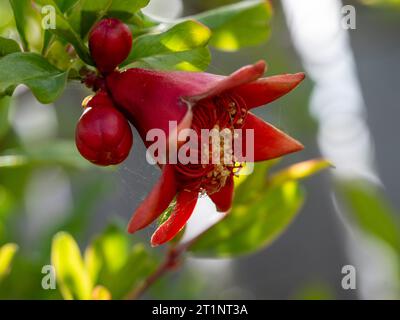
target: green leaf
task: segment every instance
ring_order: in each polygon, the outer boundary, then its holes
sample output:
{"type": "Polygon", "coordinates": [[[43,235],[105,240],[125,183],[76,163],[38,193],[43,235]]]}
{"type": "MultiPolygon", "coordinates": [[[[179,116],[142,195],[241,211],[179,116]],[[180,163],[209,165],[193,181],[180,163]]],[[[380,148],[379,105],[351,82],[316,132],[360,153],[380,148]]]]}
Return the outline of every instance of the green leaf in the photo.
{"type": "Polygon", "coordinates": [[[19,44],[15,41],[14,40],[1,37],[0,38],[0,58],[12,53],[17,52],[21,51],[20,50],[19,44]]]}
{"type": "Polygon", "coordinates": [[[31,5],[30,0],[9,0],[10,4],[12,8],[16,25],[24,50],[28,50],[29,48],[26,33],[26,26],[27,22],[26,15],[26,8],[31,5]]]}
{"type": "Polygon", "coordinates": [[[51,32],[68,42],[72,44],[80,58],[86,63],[93,66],[93,62],[89,53],[88,49],[83,42],[78,34],[73,30],[68,21],[61,16],[57,15],[57,29],[50,29],[51,32]]]}
{"type": "Polygon", "coordinates": [[[66,45],[64,41],[56,38],[56,37],[50,33],[51,39],[46,48],[44,47],[45,51],[44,53],[45,57],[48,61],[51,64],[60,70],[69,70],[69,79],[71,79],[71,73],[73,69],[74,64],[79,61],[72,59],[66,49],[66,45]]]}
{"type": "Polygon", "coordinates": [[[32,53],[12,53],[0,59],[0,93],[11,93],[18,84],[23,84],[29,87],[37,99],[42,103],[50,103],[54,101],[60,96],[64,89],[66,84],[68,74],[59,70],[47,62],[47,60],[39,55],[32,53]]]}
{"type": "Polygon", "coordinates": [[[165,22],[158,21],[152,17],[147,16],[141,11],[139,11],[136,13],[126,22],[130,29],[132,33],[133,38],[135,39],[140,36],[142,35],[156,32],[159,25],[164,23],[165,22]]]}
{"type": "Polygon", "coordinates": [[[88,273],[85,268],[79,248],[72,236],[64,232],[60,232],[54,236],[52,244],[51,255],[51,261],[56,271],[56,275],[60,290],[65,300],[70,300],[74,299],[85,300],[91,299],[92,295],[93,286],[88,273]]]}
{"type": "Polygon", "coordinates": [[[112,298],[112,296],[109,290],[103,286],[96,286],[93,291],[92,295],[92,299],[95,300],[111,300],[112,298]]]}
{"type": "Polygon", "coordinates": [[[264,42],[269,38],[270,32],[270,22],[272,15],[272,9],[269,1],[263,0],[256,0],[254,1],[245,1],[235,4],[221,7],[192,17],[194,19],[199,21],[209,27],[212,31],[212,36],[210,44],[221,50],[230,51],[235,51],[241,48],[249,46],[257,45],[264,42]]]}
{"type": "Polygon", "coordinates": [[[225,216],[222,220],[213,226],[199,237],[191,246],[189,250],[198,256],[217,257],[229,257],[252,253],[267,246],[285,230],[300,210],[304,200],[304,194],[298,183],[294,181],[286,181],[280,184],[271,185],[267,184],[267,174],[271,167],[277,163],[277,161],[269,161],[255,165],[254,172],[240,183],[235,190],[235,198],[231,212],[225,216]]]}
{"type": "Polygon", "coordinates": [[[0,168],[11,167],[16,167],[28,165],[52,165],[57,164],[69,168],[86,169],[92,166],[91,164],[80,156],[76,148],[74,141],[68,141],[58,140],[31,148],[27,149],[16,149],[8,151],[7,154],[0,156],[0,168]]]}
{"type": "MultiPolygon", "coordinates": [[[[81,0],[54,0],[55,5],[58,10],[58,16],[62,12],[64,17],[68,17],[69,14],[77,4],[79,4],[81,0]]],[[[44,30],[43,42],[42,51],[42,55],[48,57],[48,52],[49,48],[52,44],[55,39],[55,34],[49,30],[44,30]]],[[[64,52],[60,53],[63,58],[68,57],[70,64],[71,62],[71,58],[65,49],[65,45],[64,44],[63,49],[64,52]]],[[[46,0],[37,0],[37,3],[43,6],[47,4],[46,0]]],[[[58,63],[55,65],[59,65],[58,63]]]]}
{"type": "Polygon", "coordinates": [[[148,4],[150,0],[95,0],[97,1],[89,0],[81,0],[79,4],[72,11],[70,21],[75,30],[79,33],[82,38],[85,38],[94,24],[98,21],[106,16],[119,18],[124,21],[126,21],[133,17],[135,13],[148,4]]]}
{"type": "Polygon", "coordinates": [[[95,0],[97,1],[89,0],[83,0],[81,3],[80,20],[79,18],[80,24],[80,35],[83,39],[90,30],[93,25],[100,19],[105,16],[113,1],[111,0],[95,0]]]}
{"type": "Polygon", "coordinates": [[[109,9],[108,12],[108,16],[115,17],[125,21],[131,18],[136,13],[141,9],[145,7],[149,4],[150,0],[113,0],[112,4],[109,9]]]}
{"type": "Polygon", "coordinates": [[[3,34],[5,30],[11,27],[15,27],[14,21],[13,12],[10,4],[9,1],[3,1],[0,1],[0,33],[3,34]]]}
{"type": "Polygon", "coordinates": [[[362,0],[360,1],[367,5],[374,5],[379,6],[400,8],[400,0],[362,0]]]}
{"type": "Polygon", "coordinates": [[[400,222],[398,218],[398,214],[392,207],[379,189],[375,186],[365,181],[343,181],[338,184],[339,194],[344,201],[346,211],[349,215],[350,219],[363,231],[383,241],[389,245],[400,255],[400,222]]]}
{"type": "Polygon", "coordinates": [[[15,255],[18,250],[18,246],[15,244],[10,243],[0,247],[0,281],[9,273],[13,259],[15,255]]]}
{"type": "Polygon", "coordinates": [[[103,234],[93,241],[93,243],[87,249],[85,253],[85,263],[93,282],[96,283],[99,277],[100,272],[102,268],[112,273],[122,268],[126,262],[127,258],[127,253],[130,245],[127,237],[115,226],[110,226],[103,234]]]}
{"type": "Polygon", "coordinates": [[[85,252],[85,264],[93,282],[97,283],[107,288],[111,293],[114,299],[121,299],[131,290],[145,279],[156,268],[156,262],[152,256],[147,252],[145,247],[141,244],[137,244],[132,247],[126,233],[115,226],[110,226],[104,233],[92,242],[85,252]]]}
{"type": "Polygon", "coordinates": [[[72,8],[79,2],[82,0],[55,0],[56,4],[61,11],[62,12],[64,13],[68,11],[72,8]]]}
{"type": "Polygon", "coordinates": [[[10,102],[10,98],[8,97],[2,97],[4,98],[0,98],[0,141],[6,135],[9,130],[10,126],[9,119],[10,102]]]}
{"type": "Polygon", "coordinates": [[[170,71],[179,70],[196,72],[197,71],[202,71],[206,70],[209,65],[211,61],[211,55],[209,49],[205,47],[183,52],[178,52],[174,54],[152,56],[148,58],[141,60],[131,65],[133,67],[170,71]]]}
{"type": "Polygon", "coordinates": [[[134,41],[132,50],[125,64],[132,64],[129,66],[147,66],[145,67],[167,70],[184,70],[195,71],[204,70],[208,65],[210,61],[210,54],[206,47],[211,35],[210,29],[197,22],[189,20],[176,25],[164,32],[159,34],[150,34],[139,37],[134,41]]]}
{"type": "MultiPolygon", "coordinates": [[[[48,31],[54,34],[64,40],[70,43],[74,47],[76,52],[83,61],[88,64],[93,65],[93,62],[89,53],[88,49],[85,45],[80,36],[75,29],[71,26],[70,21],[66,18],[61,10],[57,5],[56,0],[38,0],[38,3],[43,6],[48,5],[53,6],[56,10],[56,29],[49,29],[48,31]]],[[[97,0],[95,2],[97,3],[101,0],[97,0]]]]}
{"type": "Polygon", "coordinates": [[[333,290],[332,289],[328,284],[320,282],[315,282],[307,285],[299,289],[291,299],[294,300],[335,300],[335,295],[333,290]]]}
{"type": "MultiPolygon", "coordinates": [[[[15,195],[12,195],[10,191],[5,187],[1,185],[0,186],[0,221],[4,221],[11,213],[11,211],[13,207],[15,199],[14,198],[15,195]]],[[[0,236],[0,242],[1,240],[1,234],[0,236]]]]}
{"type": "MultiPolygon", "coordinates": [[[[276,165],[280,160],[276,159],[255,164],[254,165],[252,172],[248,175],[243,174],[243,172],[235,182],[235,204],[245,204],[257,197],[261,191],[265,189],[267,181],[267,176],[272,167],[276,165]]],[[[247,166],[241,170],[248,170],[247,166]]]]}
{"type": "Polygon", "coordinates": [[[328,168],[332,167],[332,164],[328,161],[324,159],[315,159],[295,164],[287,168],[276,173],[269,178],[269,183],[274,184],[281,184],[288,181],[294,181],[301,180],[305,179],[322,171],[328,168]]]}

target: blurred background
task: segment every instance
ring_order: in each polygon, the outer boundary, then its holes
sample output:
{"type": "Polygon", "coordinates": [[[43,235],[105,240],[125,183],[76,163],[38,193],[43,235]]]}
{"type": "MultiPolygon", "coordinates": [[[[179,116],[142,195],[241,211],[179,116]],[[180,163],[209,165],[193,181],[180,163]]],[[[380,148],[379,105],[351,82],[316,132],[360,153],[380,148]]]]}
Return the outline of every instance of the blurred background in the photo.
{"type": "MultiPolygon", "coordinates": [[[[397,165],[400,161],[397,120],[400,116],[399,64],[400,50],[400,5],[384,6],[356,1],[320,0],[275,0],[270,39],[267,43],[228,53],[213,50],[209,73],[227,74],[242,66],[264,58],[269,64],[268,75],[305,71],[308,79],[294,92],[256,113],[298,139],[306,146],[305,151],[285,159],[279,166],[325,156],[336,168],[305,181],[307,199],[300,213],[285,233],[264,250],[235,259],[209,259],[189,258],[180,272],[171,274],[155,286],[145,297],[191,299],[395,299],[400,297],[399,263],[400,234],[398,226],[400,202],[398,195],[400,187],[397,165]],[[357,273],[357,287],[353,290],[342,289],[342,268],[347,265],[355,266],[357,273]],[[356,28],[347,30],[341,26],[343,5],[352,5],[356,10],[356,28]]],[[[0,243],[18,243],[19,249],[10,272],[0,283],[0,298],[61,298],[57,291],[41,290],[42,265],[48,263],[52,236],[61,229],[71,233],[83,249],[95,235],[112,223],[124,226],[133,210],[146,196],[159,176],[159,170],[146,163],[144,147],[135,131],[134,149],[128,161],[114,169],[98,169],[81,159],[73,144],[75,125],[82,112],[80,101],[90,93],[77,83],[69,85],[62,97],[53,105],[40,105],[26,88],[19,87],[13,99],[3,98],[0,107],[0,150],[3,155],[0,159],[0,243]]],[[[192,0],[176,1],[154,0],[144,12],[166,19],[188,16],[236,1],[222,0],[192,0]]],[[[7,27],[12,19],[5,0],[1,0],[0,25],[3,35],[7,35],[7,27]]],[[[207,214],[206,205],[197,211],[190,224],[201,224],[207,214]]],[[[146,243],[155,227],[138,235],[146,243]]]]}

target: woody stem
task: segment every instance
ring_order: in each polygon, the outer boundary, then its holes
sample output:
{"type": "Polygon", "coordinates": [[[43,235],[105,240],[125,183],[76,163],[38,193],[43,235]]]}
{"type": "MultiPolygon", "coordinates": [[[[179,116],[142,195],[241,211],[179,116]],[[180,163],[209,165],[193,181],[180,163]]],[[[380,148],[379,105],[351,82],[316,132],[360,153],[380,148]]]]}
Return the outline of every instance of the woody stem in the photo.
{"type": "Polygon", "coordinates": [[[164,261],[139,287],[133,289],[125,298],[127,300],[136,300],[142,297],[145,292],[159,279],[164,276],[168,272],[176,269],[180,266],[181,258],[186,252],[196,241],[200,239],[203,234],[204,234],[214,226],[212,225],[191,240],[176,246],[171,247],[168,251],[164,261]]]}
{"type": "Polygon", "coordinates": [[[180,259],[187,249],[187,245],[180,245],[182,246],[174,247],[170,248],[167,254],[163,263],[143,282],[139,287],[135,288],[126,296],[125,300],[135,300],[140,299],[147,290],[159,279],[164,276],[167,272],[175,269],[180,266],[180,259]]]}

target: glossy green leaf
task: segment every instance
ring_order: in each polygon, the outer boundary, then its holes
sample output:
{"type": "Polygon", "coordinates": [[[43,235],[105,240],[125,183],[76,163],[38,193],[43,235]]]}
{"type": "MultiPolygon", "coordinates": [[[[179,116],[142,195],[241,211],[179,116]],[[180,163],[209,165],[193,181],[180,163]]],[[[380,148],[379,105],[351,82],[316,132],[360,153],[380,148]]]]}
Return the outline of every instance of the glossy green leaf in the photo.
{"type": "Polygon", "coordinates": [[[113,0],[113,1],[108,11],[108,16],[119,18],[124,21],[128,20],[129,19],[137,12],[141,9],[145,7],[149,4],[150,0],[113,0]]]}
{"type": "Polygon", "coordinates": [[[93,282],[104,286],[109,289],[114,299],[121,299],[154,270],[156,266],[156,262],[152,256],[147,252],[145,247],[141,244],[137,244],[132,247],[126,233],[115,226],[111,226],[88,247],[85,253],[85,264],[93,282]]]}
{"type": "Polygon", "coordinates": [[[65,300],[70,300],[74,299],[85,300],[91,299],[92,295],[93,286],[88,273],[86,270],[79,248],[72,236],[64,232],[60,232],[54,236],[52,244],[51,255],[51,261],[53,266],[55,267],[58,286],[65,300]]]}
{"type": "Polygon", "coordinates": [[[121,232],[117,227],[111,226],[88,247],[85,253],[85,263],[93,282],[96,283],[102,268],[112,273],[122,268],[126,262],[127,258],[127,253],[130,245],[127,236],[121,232]]]}
{"type": "Polygon", "coordinates": [[[199,256],[216,257],[230,257],[239,255],[252,253],[267,246],[284,231],[299,211],[304,200],[304,194],[297,182],[293,181],[286,181],[281,184],[271,185],[267,184],[267,175],[270,170],[277,162],[276,160],[255,164],[253,173],[249,176],[245,176],[243,181],[235,188],[235,197],[232,210],[224,219],[213,226],[198,238],[191,247],[190,251],[199,256]]]}
{"type": "Polygon", "coordinates": [[[80,21],[80,35],[83,39],[90,30],[93,25],[100,19],[105,16],[113,1],[114,0],[98,0],[94,1],[90,0],[84,0],[81,3],[79,23],[80,21]]]}
{"type": "Polygon", "coordinates": [[[15,255],[18,250],[18,246],[15,244],[10,243],[4,245],[0,247],[0,281],[9,273],[11,266],[13,260],[15,255]]]}
{"type": "Polygon", "coordinates": [[[50,29],[51,32],[68,42],[72,44],[80,58],[86,63],[93,66],[93,62],[90,56],[88,48],[85,45],[78,34],[74,31],[67,20],[63,18],[59,15],[57,15],[57,29],[50,29]]]}
{"type": "Polygon", "coordinates": [[[0,38],[0,58],[12,53],[21,51],[18,43],[15,41],[14,40],[1,37],[0,38]]]}
{"type": "Polygon", "coordinates": [[[209,27],[212,31],[212,36],[210,44],[221,50],[231,51],[235,51],[241,48],[260,44],[267,40],[270,34],[270,22],[272,15],[272,9],[269,1],[263,0],[256,0],[254,1],[243,1],[236,4],[221,7],[192,17],[194,19],[199,21],[209,27]]]}
{"type": "Polygon", "coordinates": [[[400,221],[398,217],[398,213],[394,210],[382,193],[377,187],[365,181],[343,181],[338,184],[339,195],[344,202],[346,210],[345,212],[349,214],[350,219],[363,231],[385,242],[400,254],[400,221]]]}
{"type": "Polygon", "coordinates": [[[131,66],[147,66],[145,67],[167,70],[186,70],[193,71],[204,70],[208,65],[210,61],[210,54],[206,47],[211,35],[210,29],[197,22],[189,20],[176,25],[164,32],[159,34],[154,34],[144,35],[138,38],[134,42],[132,50],[130,55],[125,63],[131,66]]]}
{"type": "Polygon", "coordinates": [[[45,56],[49,63],[50,63],[54,66],[60,70],[69,70],[69,79],[71,79],[72,68],[77,61],[71,58],[71,57],[66,50],[66,45],[62,40],[54,38],[51,34],[51,40],[47,48],[45,48],[45,56]]]}
{"type": "Polygon", "coordinates": [[[29,49],[29,47],[26,34],[26,26],[27,22],[26,15],[26,8],[31,5],[30,0],[9,0],[11,6],[13,11],[16,26],[21,39],[22,45],[25,50],[29,49]]]}
{"type": "Polygon", "coordinates": [[[189,51],[174,53],[176,54],[172,54],[157,56],[152,56],[148,58],[141,60],[136,63],[132,64],[131,66],[148,69],[152,69],[170,71],[178,70],[187,71],[203,71],[207,69],[211,61],[211,55],[209,49],[204,47],[205,48],[200,48],[189,51]]]}
{"type": "Polygon", "coordinates": [[[139,11],[136,13],[126,22],[130,29],[132,33],[133,38],[135,39],[140,36],[145,34],[152,33],[156,31],[160,24],[164,23],[152,17],[146,15],[141,11],[139,11]]]}
{"type": "Polygon", "coordinates": [[[231,212],[221,221],[212,227],[206,232],[190,247],[190,251],[197,256],[214,257],[231,257],[240,255],[253,253],[266,247],[281,234],[285,231],[299,211],[304,201],[304,193],[296,182],[288,182],[282,185],[274,187],[258,194],[258,197],[245,204],[234,204],[231,212]]]}
{"type": "Polygon", "coordinates": [[[89,0],[81,0],[79,4],[75,6],[71,13],[70,22],[74,29],[79,33],[82,38],[85,38],[94,24],[105,16],[119,18],[124,21],[128,20],[137,12],[148,4],[150,0],[95,0],[97,1],[89,0]]]}
{"type": "Polygon", "coordinates": [[[241,175],[235,183],[235,196],[231,212],[223,219],[200,236],[189,249],[197,255],[213,257],[229,257],[251,253],[266,247],[285,230],[300,210],[305,198],[304,193],[299,185],[298,180],[304,179],[330,166],[330,163],[324,160],[312,160],[293,165],[274,174],[270,174],[271,168],[279,162],[279,159],[255,164],[253,167],[246,167],[242,170],[251,172],[251,175],[241,175]]]}
{"type": "MultiPolygon", "coordinates": [[[[56,29],[49,29],[48,31],[59,37],[69,43],[73,46],[76,52],[83,61],[88,64],[93,65],[93,62],[90,56],[89,51],[78,32],[72,27],[68,18],[64,14],[58,6],[55,0],[38,0],[38,3],[43,6],[48,5],[53,6],[56,10],[56,29]]],[[[97,3],[101,0],[97,0],[95,2],[97,3]]]]}
{"type": "Polygon", "coordinates": [[[64,13],[67,12],[73,8],[77,3],[81,1],[82,0],[55,0],[55,2],[60,10],[64,13]]]}
{"type": "Polygon", "coordinates": [[[235,182],[235,204],[245,204],[249,202],[258,197],[259,193],[266,188],[266,184],[268,179],[268,174],[272,168],[281,160],[277,159],[278,160],[273,160],[259,163],[255,164],[248,164],[245,168],[241,169],[248,171],[248,175],[242,173],[235,182]],[[249,168],[248,166],[254,166],[249,168]]]}
{"type": "Polygon", "coordinates": [[[307,178],[320,172],[328,168],[332,167],[332,164],[328,161],[324,159],[315,159],[295,164],[287,168],[276,173],[269,178],[269,182],[272,184],[281,184],[288,181],[298,180],[302,180],[307,178]]]}
{"type": "Polygon", "coordinates": [[[65,87],[67,79],[67,72],[62,72],[47,62],[47,60],[39,55],[32,53],[12,53],[0,59],[0,93],[11,93],[18,84],[23,84],[29,87],[37,99],[43,103],[50,103],[56,100],[61,94],[65,87]]]}

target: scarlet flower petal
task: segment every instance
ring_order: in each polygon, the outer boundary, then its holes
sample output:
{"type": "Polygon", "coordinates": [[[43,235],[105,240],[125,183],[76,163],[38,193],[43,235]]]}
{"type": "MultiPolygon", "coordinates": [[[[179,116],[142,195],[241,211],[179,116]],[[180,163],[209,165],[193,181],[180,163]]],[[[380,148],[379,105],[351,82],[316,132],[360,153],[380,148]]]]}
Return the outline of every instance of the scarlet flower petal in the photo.
{"type": "Polygon", "coordinates": [[[209,195],[212,200],[215,204],[219,212],[228,212],[232,206],[232,204],[234,193],[234,185],[233,176],[231,175],[227,180],[226,184],[225,185],[220,191],[213,194],[209,195]]]}
{"type": "Polygon", "coordinates": [[[303,81],[305,77],[304,73],[298,73],[296,74],[289,74],[273,76],[261,79],[254,82],[245,84],[239,87],[232,91],[234,93],[238,95],[243,98],[246,104],[248,110],[257,107],[267,104],[283,96],[291,91],[299,85],[303,81]]]}
{"type": "Polygon", "coordinates": [[[153,246],[157,246],[169,241],[175,237],[181,230],[185,225],[192,214],[197,202],[198,196],[198,191],[181,191],[177,197],[177,202],[173,212],[170,216],[156,231],[153,235],[151,239],[151,243],[153,246]]]}
{"type": "Polygon", "coordinates": [[[133,233],[144,228],[150,224],[162,214],[167,209],[177,192],[177,186],[175,178],[174,165],[166,165],[163,170],[162,175],[157,183],[151,192],[135,212],[128,226],[129,233],[133,233]]]}
{"type": "Polygon", "coordinates": [[[219,81],[214,81],[213,87],[200,94],[186,98],[189,102],[195,103],[206,98],[216,96],[226,91],[230,90],[234,90],[238,87],[245,84],[253,82],[260,78],[264,74],[266,67],[266,63],[261,60],[253,65],[249,65],[242,68],[238,70],[229,76],[221,78],[219,81]]]}
{"type": "MultiPolygon", "coordinates": [[[[254,129],[254,160],[255,162],[268,160],[280,157],[284,155],[302,150],[304,147],[301,143],[254,115],[249,113],[246,119],[243,129],[254,129]]],[[[246,139],[243,139],[243,153],[246,149],[246,139]]]]}

